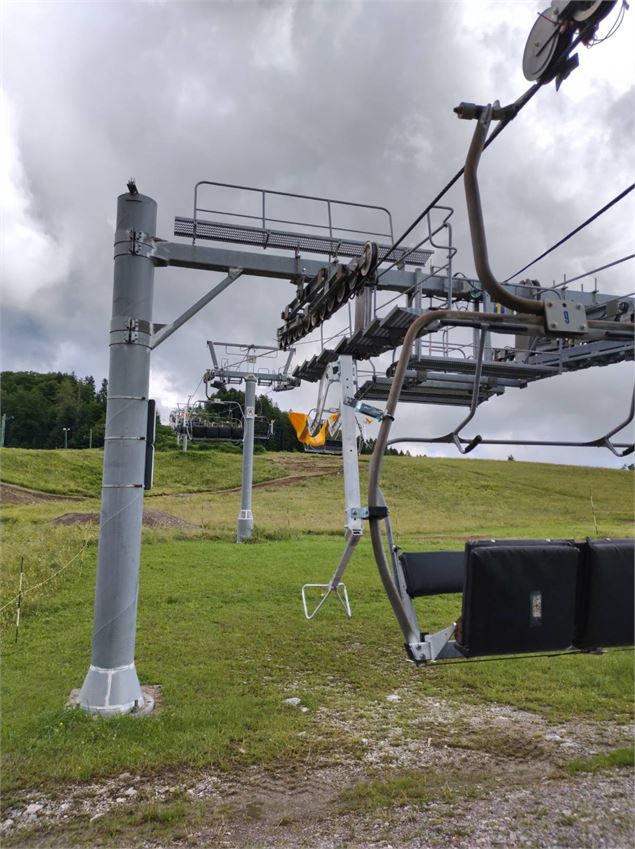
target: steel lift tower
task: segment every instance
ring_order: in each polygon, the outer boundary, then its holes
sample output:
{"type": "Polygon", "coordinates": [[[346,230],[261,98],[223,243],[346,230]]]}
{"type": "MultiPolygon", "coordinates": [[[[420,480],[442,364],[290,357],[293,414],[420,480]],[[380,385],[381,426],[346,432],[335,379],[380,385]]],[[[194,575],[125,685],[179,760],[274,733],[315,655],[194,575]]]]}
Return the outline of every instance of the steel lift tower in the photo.
{"type": "Polygon", "coordinates": [[[273,386],[278,392],[299,386],[299,379],[289,376],[288,371],[295,349],[290,350],[284,368],[278,371],[260,370],[256,368],[258,358],[278,354],[277,347],[249,344],[217,342],[209,340],[208,346],[214,367],[205,372],[204,379],[206,387],[211,383],[217,388],[224,388],[226,383],[237,384],[245,383],[245,395],[241,495],[240,511],[237,521],[237,543],[249,541],[253,534],[253,523],[252,502],[256,393],[256,386],[273,386]],[[219,362],[216,346],[224,347],[228,353],[234,352],[233,362],[219,362]]]}
{"type": "MultiPolygon", "coordinates": [[[[148,392],[151,352],[242,275],[289,281],[295,286],[295,298],[283,312],[284,326],[278,331],[280,347],[287,349],[352,299],[356,299],[355,331],[333,351],[325,350],[317,359],[297,370],[293,377],[316,380],[328,365],[344,355],[357,360],[375,356],[402,343],[405,330],[421,313],[420,298],[431,296],[471,303],[473,311],[460,314],[466,326],[483,325],[478,318],[478,303],[470,300],[479,282],[422,270],[433,251],[419,247],[395,247],[390,211],[380,207],[203,181],[195,187],[193,217],[176,219],[175,235],[188,238],[190,243],[168,241],[156,235],[157,203],[139,192],[133,180],[118,199],[115,237],[113,303],[110,330],[110,363],[92,659],[78,699],[82,709],[107,716],[143,709],[144,701],[135,666],[135,641],[144,486],[148,451],[148,392]],[[152,307],[155,270],[168,267],[222,272],[224,278],[168,325],[153,322],[152,307]],[[224,212],[202,205],[201,192],[219,187],[245,193],[258,201],[257,214],[224,212]],[[316,204],[324,218],[317,222],[270,215],[270,205],[279,199],[316,204]],[[378,290],[406,294],[408,307],[396,307],[384,320],[377,317],[374,306],[378,290]],[[351,211],[380,216],[384,222],[363,231],[350,227],[351,211]],[[222,242],[223,246],[206,247],[201,241],[222,242]],[[377,241],[359,239],[360,232],[377,241]],[[231,244],[248,247],[237,251],[231,244]]],[[[479,402],[501,387],[496,382],[502,370],[514,386],[529,376],[523,366],[551,366],[555,357],[558,370],[632,358],[633,342],[626,323],[633,311],[633,302],[598,293],[569,292],[567,300],[609,320],[611,332],[584,338],[573,348],[550,350],[550,341],[540,342],[507,369],[488,352],[488,381],[481,383],[476,362],[462,360],[456,368],[472,372],[457,381],[430,377],[430,364],[417,348],[411,371],[416,395],[433,389],[445,402],[471,404],[474,386],[481,388],[479,402]]],[[[374,390],[361,386],[352,401],[377,397],[374,390]]],[[[527,294],[526,284],[505,285],[511,296],[527,294]]],[[[390,379],[379,395],[387,398],[390,379]]]]}
{"type": "MultiPolygon", "coordinates": [[[[129,181],[127,192],[118,197],[114,252],[114,273],[106,427],[95,606],[91,662],[78,698],[82,709],[105,716],[147,709],[135,666],[135,644],[144,484],[146,480],[148,433],[148,393],[151,352],[242,275],[290,281],[301,289],[320,276],[321,284],[336,276],[346,289],[346,299],[360,292],[373,275],[373,249],[370,243],[353,237],[359,232],[335,221],[337,212],[354,208],[387,214],[391,226],[378,234],[391,244],[394,236],[388,210],[332,200],[246,188],[260,200],[257,227],[202,219],[198,200],[202,187],[224,186],[204,181],[195,186],[193,218],[176,220],[176,235],[189,235],[191,244],[171,242],[156,235],[157,205],[153,198],[140,194],[133,179],[129,181]],[[153,322],[154,269],[170,267],[223,272],[224,278],[168,325],[153,322]],[[273,197],[317,201],[325,219],[307,233],[272,228],[281,221],[267,216],[267,204],[273,197]],[[200,245],[201,238],[250,246],[250,251],[200,245]],[[292,254],[253,252],[253,247],[273,247],[292,254]],[[302,251],[328,257],[321,260],[303,258],[302,251]],[[352,258],[346,268],[338,261],[341,255],[352,258]]],[[[387,274],[387,281],[406,289],[410,273],[397,269],[387,274]]],[[[430,254],[420,253],[405,260],[418,264],[430,254]]],[[[403,257],[407,248],[396,253],[403,257]]]]}

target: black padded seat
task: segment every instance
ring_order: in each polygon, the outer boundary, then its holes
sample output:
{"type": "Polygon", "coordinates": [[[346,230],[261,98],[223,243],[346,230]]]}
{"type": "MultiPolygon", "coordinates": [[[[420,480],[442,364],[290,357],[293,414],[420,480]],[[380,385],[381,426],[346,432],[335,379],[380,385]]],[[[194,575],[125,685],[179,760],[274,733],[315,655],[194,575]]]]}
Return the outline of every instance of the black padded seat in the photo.
{"type": "Polygon", "coordinates": [[[589,648],[634,645],[635,547],[635,539],[588,540],[581,544],[580,587],[578,595],[578,624],[575,641],[575,646],[584,650],[589,648]]]}
{"type": "Polygon", "coordinates": [[[402,566],[408,594],[411,598],[448,593],[459,593],[463,591],[464,571],[464,560],[465,556],[463,551],[437,551],[420,553],[414,552],[401,552],[398,557],[402,566]]]}
{"type": "Polygon", "coordinates": [[[465,577],[461,625],[457,633],[457,645],[466,656],[524,653],[566,649],[574,644],[577,580],[580,554],[575,544],[568,541],[539,540],[531,541],[479,541],[466,544],[465,554],[465,577]]]}

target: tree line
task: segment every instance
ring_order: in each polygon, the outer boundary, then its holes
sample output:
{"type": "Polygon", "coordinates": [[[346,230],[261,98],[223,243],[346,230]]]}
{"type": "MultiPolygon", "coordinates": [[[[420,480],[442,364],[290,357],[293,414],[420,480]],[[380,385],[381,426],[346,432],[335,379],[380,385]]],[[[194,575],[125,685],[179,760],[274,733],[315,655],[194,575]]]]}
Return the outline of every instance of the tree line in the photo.
{"type": "Polygon", "coordinates": [[[98,391],[93,377],[78,378],[75,374],[58,372],[48,373],[3,371],[0,375],[0,401],[4,430],[4,445],[10,447],[49,449],[63,447],[66,441],[69,448],[87,448],[92,441],[93,447],[103,446],[104,441],[107,381],[103,380],[98,391]]]}
{"type": "MultiPolygon", "coordinates": [[[[108,381],[103,379],[98,390],[93,376],[81,378],[72,373],[53,372],[49,373],[3,371],[0,375],[0,401],[4,430],[4,446],[36,449],[71,448],[103,447],[104,440],[108,381]]],[[[266,395],[259,395],[256,404],[256,413],[274,423],[272,435],[265,441],[259,441],[266,449],[273,451],[302,450],[286,413],[266,395]]],[[[158,450],[176,447],[175,438],[170,428],[161,424],[157,416],[157,446],[158,450]]],[[[244,408],[244,393],[234,389],[218,392],[219,400],[236,401],[244,408]]]]}
{"type": "MultiPolygon", "coordinates": [[[[52,372],[48,373],[4,371],[0,373],[0,410],[2,414],[4,442],[5,447],[38,449],[103,447],[104,441],[108,381],[103,379],[98,390],[93,376],[79,378],[73,373],[52,372]]],[[[272,433],[267,440],[258,440],[258,445],[269,451],[302,451],[303,447],[299,442],[287,414],[269,396],[262,394],[256,398],[256,414],[273,423],[272,433]]],[[[176,447],[175,435],[167,425],[161,424],[157,415],[156,450],[168,450],[176,447]]],[[[244,392],[232,388],[219,391],[215,398],[221,401],[236,402],[244,409],[244,392]]],[[[362,454],[371,454],[375,440],[368,440],[359,447],[362,454]]],[[[409,453],[390,448],[386,453],[402,455],[409,453]]],[[[208,406],[210,414],[215,410],[211,402],[208,406]]]]}

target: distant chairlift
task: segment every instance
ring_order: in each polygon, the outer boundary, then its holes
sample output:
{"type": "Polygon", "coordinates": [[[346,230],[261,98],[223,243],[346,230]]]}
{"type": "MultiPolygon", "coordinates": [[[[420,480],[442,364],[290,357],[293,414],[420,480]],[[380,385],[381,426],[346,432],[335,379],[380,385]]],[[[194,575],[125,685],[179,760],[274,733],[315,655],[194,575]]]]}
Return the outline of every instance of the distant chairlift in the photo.
{"type": "Polygon", "coordinates": [[[328,368],[322,374],[319,382],[318,395],[315,408],[307,414],[299,412],[289,412],[289,418],[295,430],[297,438],[307,453],[341,455],[342,451],[341,424],[341,407],[326,408],[326,403],[330,388],[334,384],[339,385],[339,371],[328,368]]]}
{"type": "MultiPolygon", "coordinates": [[[[178,439],[186,436],[189,441],[205,443],[216,442],[242,442],[244,434],[244,409],[239,402],[212,398],[206,401],[200,400],[191,405],[179,405],[170,415],[170,424],[178,439]]],[[[272,437],[274,432],[274,421],[262,416],[256,415],[254,419],[254,439],[264,441],[272,437]]]]}

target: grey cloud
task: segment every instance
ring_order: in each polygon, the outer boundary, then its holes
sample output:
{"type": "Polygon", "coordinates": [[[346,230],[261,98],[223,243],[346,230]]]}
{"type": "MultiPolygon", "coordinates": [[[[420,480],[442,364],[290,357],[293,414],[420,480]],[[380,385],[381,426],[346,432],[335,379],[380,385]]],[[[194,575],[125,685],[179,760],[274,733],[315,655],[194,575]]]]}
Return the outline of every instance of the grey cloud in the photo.
{"type": "MultiPolygon", "coordinates": [[[[33,197],[31,225],[50,235],[71,257],[67,279],[44,290],[30,308],[31,326],[8,315],[12,333],[3,339],[3,368],[23,368],[30,361],[18,340],[38,335],[52,361],[67,363],[74,356],[98,377],[107,371],[106,329],[109,321],[115,200],[130,176],[159,203],[158,235],[171,239],[174,215],[190,214],[193,184],[203,178],[387,205],[392,209],[399,233],[463,162],[473,127],[457,120],[451,109],[461,100],[513,99],[526,85],[519,67],[524,43],[535,14],[534,2],[514,4],[514,17],[486,14],[476,28],[464,2],[256,3],[41,3],[8,5],[3,66],[6,90],[15,109],[18,141],[27,187],[33,197]]],[[[500,277],[512,272],[573,227],[628,180],[625,150],[634,91],[596,83],[586,77],[585,114],[566,92],[543,91],[483,158],[483,193],[493,264],[500,277]]],[[[241,280],[156,352],[154,370],[184,398],[192,391],[208,362],[207,337],[270,342],[293,288],[282,281],[241,280]]],[[[614,258],[627,240],[622,209],[530,271],[547,282],[614,258]]],[[[156,275],[155,317],[169,321],[199,296],[219,275],[160,269],[156,275]]],[[[461,185],[445,199],[455,207],[456,270],[474,273],[461,185]]],[[[533,398],[527,391],[489,402],[482,411],[496,430],[524,415],[520,401],[533,398]]],[[[461,415],[461,411],[404,409],[404,427],[418,420],[437,433],[461,415]]],[[[607,369],[588,380],[618,395],[624,386],[624,371],[607,369]]],[[[314,387],[275,398],[284,406],[312,407],[314,387]]],[[[634,289],[624,268],[600,279],[623,292],[634,289]]],[[[564,379],[560,390],[544,389],[551,402],[576,393],[564,379]]],[[[627,49],[617,38],[608,49],[627,49]]]]}

